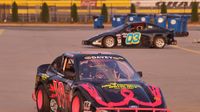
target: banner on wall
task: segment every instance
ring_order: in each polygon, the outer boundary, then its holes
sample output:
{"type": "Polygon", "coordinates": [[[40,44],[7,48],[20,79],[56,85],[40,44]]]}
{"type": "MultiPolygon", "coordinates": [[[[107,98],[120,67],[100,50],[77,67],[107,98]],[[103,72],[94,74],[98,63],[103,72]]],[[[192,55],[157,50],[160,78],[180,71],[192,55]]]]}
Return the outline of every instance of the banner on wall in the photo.
{"type": "MultiPolygon", "coordinates": [[[[131,0],[131,4],[132,3],[136,4],[136,6],[141,7],[160,7],[164,1],[166,3],[167,7],[172,8],[184,8],[191,7],[191,4],[194,0],[131,0]]],[[[200,3],[200,0],[195,0],[196,2],[200,3]]]]}
{"type": "Polygon", "coordinates": [[[86,7],[88,6],[95,7],[97,6],[97,0],[81,0],[81,6],[86,7]]]}

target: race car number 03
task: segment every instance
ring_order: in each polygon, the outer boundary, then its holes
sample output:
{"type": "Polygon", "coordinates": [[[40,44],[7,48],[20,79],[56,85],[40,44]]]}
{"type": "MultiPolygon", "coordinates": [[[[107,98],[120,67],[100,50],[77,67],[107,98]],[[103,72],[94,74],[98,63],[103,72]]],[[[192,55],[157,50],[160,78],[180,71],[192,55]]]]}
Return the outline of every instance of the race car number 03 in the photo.
{"type": "Polygon", "coordinates": [[[140,32],[137,32],[133,33],[128,33],[126,39],[126,44],[128,45],[135,44],[139,44],[140,43],[141,33],[140,32]]]}

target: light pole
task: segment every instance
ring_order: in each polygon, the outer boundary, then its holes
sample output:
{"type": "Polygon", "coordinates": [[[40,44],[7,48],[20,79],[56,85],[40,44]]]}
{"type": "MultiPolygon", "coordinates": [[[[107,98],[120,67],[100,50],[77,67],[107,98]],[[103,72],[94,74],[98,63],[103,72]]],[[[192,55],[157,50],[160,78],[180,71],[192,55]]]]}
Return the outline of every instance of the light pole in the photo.
{"type": "Polygon", "coordinates": [[[27,7],[27,22],[29,22],[29,9],[28,0],[26,1],[27,7]]]}
{"type": "Polygon", "coordinates": [[[89,10],[88,15],[88,23],[90,21],[91,11],[90,0],[88,2],[88,12],[89,10]]]}
{"type": "Polygon", "coordinates": [[[187,6],[187,2],[184,2],[184,13],[185,15],[185,11],[187,6]]]}
{"type": "MultiPolygon", "coordinates": [[[[74,0],[71,0],[71,3],[70,10],[71,12],[72,11],[73,1],[74,0]]],[[[71,13],[70,11],[70,15],[69,18],[70,16],[70,22],[73,22],[73,19],[71,13]]]]}
{"type": "Polygon", "coordinates": [[[4,0],[3,7],[3,21],[5,21],[5,12],[6,14],[5,7],[5,0],[4,0]]]}
{"type": "Polygon", "coordinates": [[[54,14],[55,20],[53,21],[57,22],[57,7],[55,2],[54,14]]]}
{"type": "Polygon", "coordinates": [[[110,18],[114,17],[113,16],[113,7],[111,2],[111,7],[110,8],[111,12],[110,16],[108,20],[110,23],[110,18]]]}

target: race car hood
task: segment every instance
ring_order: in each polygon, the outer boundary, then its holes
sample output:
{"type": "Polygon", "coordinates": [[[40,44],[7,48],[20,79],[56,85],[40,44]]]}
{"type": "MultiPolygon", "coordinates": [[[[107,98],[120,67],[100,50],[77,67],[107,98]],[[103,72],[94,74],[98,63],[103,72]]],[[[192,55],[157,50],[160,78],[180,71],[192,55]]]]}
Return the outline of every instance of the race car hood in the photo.
{"type": "Polygon", "coordinates": [[[152,86],[150,86],[140,82],[127,82],[115,83],[111,82],[113,83],[96,84],[98,83],[85,83],[81,85],[88,93],[99,105],[106,107],[150,107],[163,108],[167,107],[165,105],[164,99],[162,96],[161,90],[159,88],[152,86]]]}
{"type": "Polygon", "coordinates": [[[116,33],[114,32],[104,32],[106,33],[102,33],[92,37],[93,38],[88,39],[88,41],[94,41],[106,36],[113,35],[116,33]]]}

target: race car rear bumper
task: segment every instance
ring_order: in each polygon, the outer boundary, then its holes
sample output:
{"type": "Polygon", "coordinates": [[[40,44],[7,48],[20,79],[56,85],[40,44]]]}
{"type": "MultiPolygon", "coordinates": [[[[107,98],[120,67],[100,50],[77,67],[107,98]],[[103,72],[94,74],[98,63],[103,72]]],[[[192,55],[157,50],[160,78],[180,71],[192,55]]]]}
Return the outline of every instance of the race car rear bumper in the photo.
{"type": "Polygon", "coordinates": [[[177,45],[177,40],[175,40],[171,42],[171,45],[177,45]]]}
{"type": "Polygon", "coordinates": [[[161,108],[111,108],[103,107],[101,108],[97,108],[96,111],[97,112],[114,111],[115,112],[121,112],[124,111],[122,112],[127,111],[138,112],[142,111],[155,112],[170,112],[170,110],[161,108]]]}

